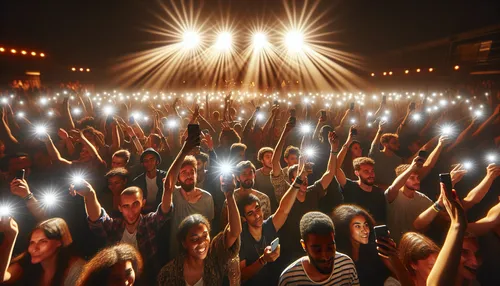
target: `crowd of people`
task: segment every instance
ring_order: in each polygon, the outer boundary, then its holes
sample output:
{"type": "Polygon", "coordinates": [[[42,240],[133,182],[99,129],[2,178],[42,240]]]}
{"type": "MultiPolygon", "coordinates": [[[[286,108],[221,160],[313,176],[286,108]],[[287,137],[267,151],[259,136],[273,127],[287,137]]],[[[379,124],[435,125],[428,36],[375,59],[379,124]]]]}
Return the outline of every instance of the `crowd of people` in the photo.
{"type": "Polygon", "coordinates": [[[206,93],[160,96],[144,94],[123,95],[117,92],[96,94],[79,91],[35,95],[19,93],[2,95],[0,134],[1,193],[0,212],[0,276],[4,284],[29,285],[413,285],[500,285],[497,258],[500,254],[500,160],[500,91],[480,96],[470,96],[449,90],[442,93],[319,94],[253,95],[228,92],[222,96],[206,93]]]}

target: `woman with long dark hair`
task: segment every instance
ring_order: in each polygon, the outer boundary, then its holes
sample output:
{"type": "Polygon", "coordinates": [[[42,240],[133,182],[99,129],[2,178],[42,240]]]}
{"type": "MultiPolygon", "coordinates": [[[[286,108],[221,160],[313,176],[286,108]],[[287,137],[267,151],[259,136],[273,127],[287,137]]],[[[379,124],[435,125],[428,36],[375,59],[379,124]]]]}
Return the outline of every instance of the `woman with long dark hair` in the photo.
{"type": "Polygon", "coordinates": [[[132,246],[128,244],[122,243],[104,249],[100,251],[85,265],[76,285],[81,286],[105,285],[112,286],[124,285],[133,286],[136,281],[142,272],[143,266],[143,261],[139,252],[132,246]]]}
{"type": "Polygon", "coordinates": [[[28,251],[11,260],[12,252],[18,233],[17,223],[11,218],[0,218],[0,232],[4,232],[4,240],[0,247],[0,265],[2,282],[8,284],[14,283],[18,285],[75,285],[78,275],[84,264],[84,260],[72,254],[71,248],[72,238],[67,225],[63,219],[59,218],[53,218],[42,222],[37,225],[31,233],[28,251]]]}

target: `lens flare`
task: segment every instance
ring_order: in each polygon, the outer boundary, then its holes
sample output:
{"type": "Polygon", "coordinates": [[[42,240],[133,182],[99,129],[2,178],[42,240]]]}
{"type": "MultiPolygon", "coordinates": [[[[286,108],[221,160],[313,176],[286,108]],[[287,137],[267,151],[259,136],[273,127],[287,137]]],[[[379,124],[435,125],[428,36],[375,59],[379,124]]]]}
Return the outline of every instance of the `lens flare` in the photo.
{"type": "Polygon", "coordinates": [[[295,30],[293,30],[288,32],[285,36],[285,44],[287,48],[290,52],[299,52],[303,50],[304,46],[304,36],[302,32],[295,30]]]}
{"type": "Polygon", "coordinates": [[[193,31],[185,31],[182,38],[182,44],[184,48],[188,49],[192,49],[197,47],[200,43],[200,36],[197,32],[193,31]]]}
{"type": "Polygon", "coordinates": [[[215,48],[220,51],[230,51],[232,47],[232,37],[231,33],[227,32],[221,32],[217,37],[216,43],[215,44],[215,48]]]}

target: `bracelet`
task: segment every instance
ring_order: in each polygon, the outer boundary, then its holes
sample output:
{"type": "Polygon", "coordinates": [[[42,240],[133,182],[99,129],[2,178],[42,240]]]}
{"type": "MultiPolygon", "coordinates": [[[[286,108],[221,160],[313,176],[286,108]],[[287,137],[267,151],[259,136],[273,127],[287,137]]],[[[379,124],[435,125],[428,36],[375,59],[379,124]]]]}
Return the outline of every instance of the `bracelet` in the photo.
{"type": "Polygon", "coordinates": [[[258,258],[260,264],[263,266],[265,266],[267,263],[264,259],[262,255],[260,258],[259,256],[259,260],[258,258]]]}
{"type": "Polygon", "coordinates": [[[32,199],[33,197],[34,199],[34,197],[33,193],[30,193],[22,199],[25,201],[28,201],[32,199]]]}
{"type": "Polygon", "coordinates": [[[440,203],[436,202],[433,204],[433,207],[434,211],[439,212],[443,209],[439,204],[440,203]]]}
{"type": "Polygon", "coordinates": [[[292,187],[292,188],[299,189],[300,189],[300,185],[296,186],[298,185],[293,184],[292,187]]]}
{"type": "Polygon", "coordinates": [[[297,185],[295,184],[301,185],[303,184],[303,180],[301,179],[299,178],[301,177],[296,177],[294,183],[293,181],[293,185],[297,185]]]}
{"type": "Polygon", "coordinates": [[[336,151],[330,151],[331,154],[334,154],[336,155],[340,152],[336,151]]]}

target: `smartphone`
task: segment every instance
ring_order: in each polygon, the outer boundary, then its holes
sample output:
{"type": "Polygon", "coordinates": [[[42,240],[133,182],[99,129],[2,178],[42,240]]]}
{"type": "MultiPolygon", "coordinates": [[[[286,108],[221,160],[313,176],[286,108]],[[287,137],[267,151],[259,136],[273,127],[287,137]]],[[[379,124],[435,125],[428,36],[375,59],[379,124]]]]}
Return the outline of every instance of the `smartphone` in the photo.
{"type": "Polygon", "coordinates": [[[278,100],[274,100],[273,103],[275,105],[279,105],[279,104],[278,100]]]}
{"type": "Polygon", "coordinates": [[[378,238],[390,238],[389,230],[387,226],[385,225],[378,225],[380,226],[375,226],[374,229],[375,237],[378,238]]]}
{"type": "Polygon", "coordinates": [[[350,104],[350,110],[353,111],[355,106],[355,104],[356,103],[352,102],[350,104]]]}
{"type": "Polygon", "coordinates": [[[327,119],[327,114],[325,110],[321,110],[321,117],[324,121],[325,120],[327,119]]]}
{"type": "Polygon", "coordinates": [[[289,113],[290,113],[290,117],[296,117],[296,109],[294,108],[295,109],[291,109],[289,113]]]}
{"type": "Polygon", "coordinates": [[[415,102],[411,102],[409,107],[410,111],[411,109],[412,111],[416,109],[416,105],[415,102]]]}
{"type": "Polygon", "coordinates": [[[200,137],[201,132],[200,130],[200,126],[197,124],[188,124],[188,140],[193,139],[195,139],[196,145],[196,146],[200,146],[201,142],[200,137]]]}
{"type": "Polygon", "coordinates": [[[227,192],[227,190],[226,186],[232,184],[233,176],[232,177],[232,172],[228,172],[221,175],[222,178],[221,189],[223,192],[227,192]]]}
{"type": "Polygon", "coordinates": [[[290,117],[289,121],[292,126],[295,127],[296,125],[296,117],[292,116],[293,117],[290,117]]]}
{"type": "Polygon", "coordinates": [[[112,115],[108,115],[106,119],[106,123],[104,124],[109,125],[111,124],[113,120],[113,116],[112,115]]]}
{"type": "Polygon", "coordinates": [[[131,124],[135,124],[135,120],[134,116],[130,116],[129,119],[129,123],[131,124]]]}
{"type": "Polygon", "coordinates": [[[351,131],[351,136],[357,136],[358,134],[358,132],[356,128],[352,128],[351,131]]]}
{"type": "Polygon", "coordinates": [[[445,192],[448,197],[453,198],[452,191],[453,185],[452,187],[451,175],[448,173],[441,173],[440,175],[439,173],[440,182],[444,184],[445,188],[445,192]]]}
{"type": "Polygon", "coordinates": [[[23,180],[25,177],[25,169],[20,169],[22,170],[17,171],[15,175],[15,179],[18,179],[23,180]]]}
{"type": "Polygon", "coordinates": [[[427,158],[428,156],[428,152],[425,150],[420,150],[418,154],[418,157],[427,158]]]}
{"type": "Polygon", "coordinates": [[[387,99],[385,95],[383,96],[382,97],[382,103],[385,104],[386,103],[386,99],[387,99]]]}
{"type": "Polygon", "coordinates": [[[274,252],[277,248],[279,244],[279,237],[278,237],[272,241],[270,247],[271,245],[271,252],[274,252]]]}

